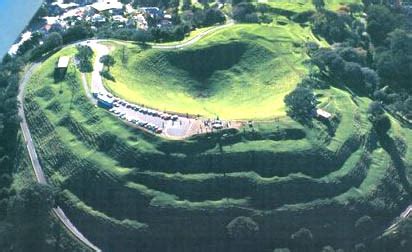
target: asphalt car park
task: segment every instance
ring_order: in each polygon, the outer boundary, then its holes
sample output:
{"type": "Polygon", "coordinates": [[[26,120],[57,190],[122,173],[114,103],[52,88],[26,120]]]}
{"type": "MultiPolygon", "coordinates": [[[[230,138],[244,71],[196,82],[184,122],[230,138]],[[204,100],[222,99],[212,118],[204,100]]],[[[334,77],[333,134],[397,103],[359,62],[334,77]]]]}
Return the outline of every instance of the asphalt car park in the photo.
{"type": "Polygon", "coordinates": [[[110,112],[121,119],[129,123],[153,133],[157,134],[161,134],[173,136],[184,136],[188,130],[191,124],[192,119],[155,110],[143,107],[138,105],[132,104],[118,98],[114,98],[113,108],[109,109],[110,112]]]}

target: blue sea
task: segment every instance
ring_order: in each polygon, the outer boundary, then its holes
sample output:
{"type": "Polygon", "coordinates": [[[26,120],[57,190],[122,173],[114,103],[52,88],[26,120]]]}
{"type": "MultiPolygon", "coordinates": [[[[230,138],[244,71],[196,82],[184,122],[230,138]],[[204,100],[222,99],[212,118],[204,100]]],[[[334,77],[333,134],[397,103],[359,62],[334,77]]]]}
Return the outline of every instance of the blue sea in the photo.
{"type": "Polygon", "coordinates": [[[10,47],[16,40],[27,25],[40,6],[43,0],[0,0],[0,58],[5,55],[8,51],[10,47]]]}

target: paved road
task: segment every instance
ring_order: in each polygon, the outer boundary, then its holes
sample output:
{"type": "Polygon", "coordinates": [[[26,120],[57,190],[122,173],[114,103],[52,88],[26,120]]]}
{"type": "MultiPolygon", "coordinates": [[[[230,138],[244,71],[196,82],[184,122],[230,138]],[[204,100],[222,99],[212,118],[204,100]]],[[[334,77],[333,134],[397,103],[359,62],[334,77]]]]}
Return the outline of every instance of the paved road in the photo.
{"type": "MultiPolygon", "coordinates": [[[[35,70],[39,67],[40,63],[36,63],[31,66],[25,73],[23,78],[20,83],[19,88],[18,100],[20,104],[19,111],[19,115],[21,119],[21,123],[20,124],[27,148],[35,174],[37,182],[43,184],[47,184],[47,180],[45,176],[38,158],[33,141],[26,119],[24,111],[24,90],[28,83],[30,78],[35,70]]],[[[89,241],[71,222],[60,207],[58,206],[52,209],[53,212],[63,224],[77,239],[83,243],[88,247],[95,251],[102,251],[89,241]]]]}

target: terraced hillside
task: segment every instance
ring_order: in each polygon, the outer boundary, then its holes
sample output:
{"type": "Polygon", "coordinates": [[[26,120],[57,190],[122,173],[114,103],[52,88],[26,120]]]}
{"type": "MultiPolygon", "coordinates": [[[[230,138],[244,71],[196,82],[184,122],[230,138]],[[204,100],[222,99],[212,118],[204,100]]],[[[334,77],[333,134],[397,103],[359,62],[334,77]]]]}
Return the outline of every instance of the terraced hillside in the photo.
{"type": "Polygon", "coordinates": [[[197,136],[181,141],[170,141],[153,136],[127,126],[102,109],[96,108],[88,101],[81,84],[79,73],[72,64],[67,74],[76,76],[77,82],[54,82],[53,69],[59,55],[74,55],[75,49],[69,46],[47,59],[32,77],[25,98],[25,111],[42,164],[51,182],[61,190],[59,201],[70,218],[89,239],[105,251],[158,251],[239,251],[239,246],[245,250],[270,251],[277,247],[287,247],[291,235],[302,227],[309,228],[315,237],[322,237],[322,241],[315,244],[318,249],[330,243],[349,250],[366,235],[354,227],[360,217],[370,215],[375,227],[367,235],[372,235],[386,227],[408,202],[405,184],[412,174],[411,131],[394,120],[388,137],[393,140],[392,148],[381,144],[368,119],[366,111],[370,101],[366,98],[353,97],[345,91],[331,88],[316,91],[322,106],[336,116],[330,125],[315,121],[314,127],[308,129],[286,117],[279,117],[276,121],[256,122],[250,127],[197,136]],[[250,216],[260,227],[252,239],[237,240],[228,234],[227,225],[238,216],[250,216]],[[405,165],[405,173],[399,168],[399,158],[405,165]]]}

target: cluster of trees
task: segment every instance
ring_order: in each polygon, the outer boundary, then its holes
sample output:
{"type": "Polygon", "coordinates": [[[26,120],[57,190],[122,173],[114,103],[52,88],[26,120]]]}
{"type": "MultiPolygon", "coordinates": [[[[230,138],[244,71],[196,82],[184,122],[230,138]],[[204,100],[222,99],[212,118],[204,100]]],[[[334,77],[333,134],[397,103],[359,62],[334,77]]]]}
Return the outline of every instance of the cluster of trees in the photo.
{"type": "Polygon", "coordinates": [[[50,211],[54,204],[54,197],[50,187],[38,184],[35,184],[23,189],[9,199],[8,210],[7,216],[3,224],[6,228],[5,233],[1,234],[0,237],[7,237],[8,239],[2,241],[2,251],[11,251],[12,246],[18,251],[29,251],[35,248],[41,251],[51,251],[53,248],[48,246],[52,245],[46,242],[48,234],[51,232],[50,219],[50,211]]]}
{"type": "Polygon", "coordinates": [[[386,83],[395,89],[406,89],[410,94],[412,90],[412,85],[411,81],[412,77],[412,33],[401,29],[396,29],[387,35],[386,43],[388,43],[383,47],[378,48],[375,54],[375,65],[379,74],[386,83]]]}
{"type": "Polygon", "coordinates": [[[254,4],[248,1],[243,1],[235,0],[237,1],[232,1],[233,6],[232,13],[233,19],[239,22],[250,23],[268,23],[272,22],[272,19],[266,14],[272,9],[268,4],[262,3],[254,4]]]}
{"type": "Polygon", "coordinates": [[[318,35],[323,37],[331,43],[339,42],[339,45],[331,49],[310,50],[312,58],[311,63],[319,68],[320,78],[336,85],[342,85],[350,87],[355,91],[365,92],[393,110],[400,112],[408,119],[412,119],[412,83],[412,34],[407,25],[406,19],[403,13],[391,7],[390,2],[363,1],[363,6],[358,4],[349,4],[344,11],[337,13],[325,10],[323,0],[312,0],[317,12],[308,12],[305,19],[311,22],[312,30],[318,35]],[[354,15],[362,11],[366,12],[366,23],[360,21],[360,19],[354,15]]]}
{"type": "Polygon", "coordinates": [[[122,0],[123,3],[133,3],[131,4],[135,7],[148,6],[153,6],[166,9],[169,8],[177,8],[179,5],[179,0],[122,0]]]}
{"type": "Polygon", "coordinates": [[[55,49],[60,48],[63,44],[63,39],[61,34],[56,32],[53,32],[43,39],[43,43],[37,46],[26,54],[30,59],[36,59],[41,57],[46,54],[48,54],[52,52],[54,52],[55,49]]]}
{"type": "Polygon", "coordinates": [[[313,117],[316,106],[316,98],[312,89],[309,87],[302,85],[298,85],[297,88],[290,93],[286,97],[285,95],[284,101],[287,107],[286,111],[289,116],[299,122],[306,124],[310,123],[313,117]]]}
{"type": "Polygon", "coordinates": [[[329,43],[340,42],[345,42],[350,44],[353,46],[357,46],[361,44],[368,44],[368,37],[363,36],[366,28],[363,22],[354,17],[354,14],[362,11],[362,6],[358,4],[350,4],[347,9],[347,11],[336,12],[325,9],[325,5],[324,0],[313,0],[312,2],[317,12],[312,12],[310,11],[306,12],[307,16],[305,19],[311,21],[312,30],[317,34],[325,38],[329,43]]]}
{"type": "Polygon", "coordinates": [[[225,22],[226,18],[223,12],[217,8],[213,7],[205,6],[204,8],[200,8],[193,6],[191,8],[184,11],[180,16],[181,22],[186,25],[188,25],[191,29],[201,27],[205,27],[217,24],[221,24],[225,22]]]}
{"type": "Polygon", "coordinates": [[[91,72],[93,71],[93,67],[92,63],[93,55],[94,54],[92,49],[88,46],[84,45],[79,45],[75,48],[77,48],[77,52],[75,56],[78,63],[78,67],[81,72],[91,72]]]}
{"type": "Polygon", "coordinates": [[[10,188],[12,181],[12,173],[14,169],[17,146],[17,133],[19,124],[17,98],[19,78],[19,73],[23,66],[23,62],[19,60],[15,60],[10,57],[5,57],[0,67],[0,145],[0,220],[6,217],[8,202],[8,198],[13,195],[13,191],[10,188]]]}
{"type": "MultiPolygon", "coordinates": [[[[231,244],[231,251],[259,251],[259,249],[256,245],[256,240],[258,240],[261,233],[258,223],[254,221],[251,217],[240,216],[235,218],[227,224],[226,229],[227,235],[231,244]]],[[[331,246],[327,245],[320,248],[318,242],[310,229],[303,227],[291,234],[288,243],[288,248],[277,248],[272,251],[277,252],[299,252],[303,251],[308,252],[314,251],[329,252],[342,252],[345,250],[339,249],[335,249],[331,246]]],[[[376,225],[372,218],[368,216],[361,216],[354,224],[354,229],[357,234],[361,236],[368,235],[376,229],[376,225]]],[[[365,251],[365,244],[361,241],[355,245],[351,251],[365,251]]]]}
{"type": "Polygon", "coordinates": [[[64,44],[72,43],[73,42],[82,40],[93,37],[95,35],[90,25],[87,22],[81,21],[77,23],[77,24],[62,32],[58,31],[52,32],[48,35],[44,35],[39,32],[34,32],[29,40],[26,40],[19,48],[17,55],[20,56],[24,56],[30,59],[35,59],[55,49],[60,47],[64,44]]]}
{"type": "Polygon", "coordinates": [[[373,98],[380,100],[386,106],[392,110],[400,112],[408,119],[412,119],[412,115],[411,111],[412,105],[412,70],[412,34],[406,16],[396,8],[392,8],[389,2],[385,1],[381,4],[374,1],[364,1],[365,11],[367,14],[367,30],[373,47],[369,47],[368,53],[371,55],[369,64],[371,68],[375,69],[381,79],[381,88],[375,91],[373,98]]]}
{"type": "Polygon", "coordinates": [[[380,79],[377,73],[372,69],[366,65],[367,54],[365,50],[358,48],[347,47],[343,46],[335,49],[325,48],[319,49],[311,55],[311,63],[318,68],[319,72],[318,73],[321,77],[329,82],[339,86],[346,86],[357,91],[372,94],[380,85],[380,79]]]}
{"type": "Polygon", "coordinates": [[[201,8],[194,6],[187,8],[180,13],[176,10],[173,15],[174,25],[172,26],[160,27],[152,26],[148,31],[149,37],[151,41],[162,42],[172,41],[176,41],[184,39],[185,35],[191,31],[197,28],[205,27],[210,26],[217,24],[222,24],[226,21],[226,17],[222,11],[215,7],[210,7],[206,5],[201,8]]]}
{"type": "Polygon", "coordinates": [[[377,101],[373,101],[370,105],[368,109],[369,117],[369,119],[372,123],[376,132],[380,135],[383,135],[387,133],[391,126],[391,123],[389,117],[384,113],[384,109],[382,107],[381,103],[377,101]]]}
{"type": "Polygon", "coordinates": [[[315,12],[311,18],[312,24],[312,28],[315,33],[325,38],[329,43],[346,41],[353,40],[352,44],[355,44],[363,39],[367,39],[364,37],[362,37],[362,33],[365,29],[364,24],[360,22],[355,20],[347,14],[343,13],[337,13],[332,11],[326,10],[315,12]]]}

